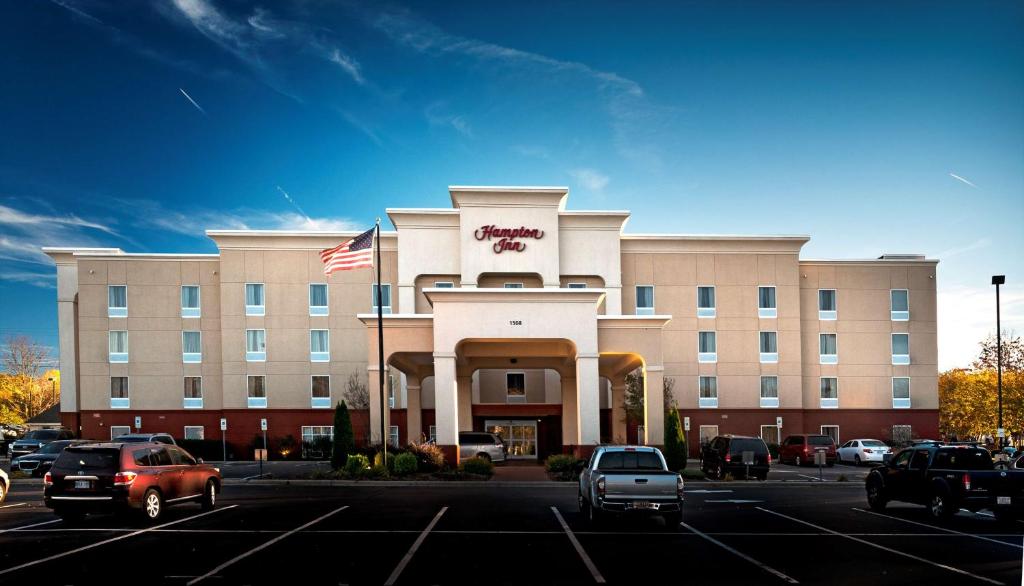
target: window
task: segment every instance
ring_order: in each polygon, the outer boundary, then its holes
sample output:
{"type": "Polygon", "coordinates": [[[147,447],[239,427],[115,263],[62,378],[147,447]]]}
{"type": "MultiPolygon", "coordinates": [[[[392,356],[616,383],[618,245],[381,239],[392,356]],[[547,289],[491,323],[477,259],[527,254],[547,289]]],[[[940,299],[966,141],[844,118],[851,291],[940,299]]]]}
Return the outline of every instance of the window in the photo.
{"type": "Polygon", "coordinates": [[[129,399],[129,382],[128,377],[124,376],[110,377],[110,408],[115,409],[122,409],[129,408],[130,404],[129,399]]]}
{"type": "Polygon", "coordinates": [[[388,440],[389,444],[395,447],[399,447],[399,427],[393,425],[389,427],[388,440]]]}
{"type": "Polygon", "coordinates": [[[891,334],[892,358],[892,365],[910,365],[909,344],[909,334],[903,333],[891,334]]]}
{"type": "Polygon", "coordinates": [[[702,445],[709,444],[713,439],[719,435],[719,429],[717,425],[701,425],[699,428],[699,440],[702,445]]]}
{"type": "Polygon", "coordinates": [[[779,406],[778,387],[778,376],[762,376],[760,379],[760,407],[765,408],[776,408],[779,406]]]}
{"type": "Polygon", "coordinates": [[[330,387],[330,377],[326,375],[315,375],[311,377],[311,408],[331,408],[330,387]]]}
{"type": "Polygon", "coordinates": [[[760,286],[758,294],[758,314],[759,318],[777,318],[776,295],[776,288],[773,286],[760,286]]]}
{"type": "Polygon", "coordinates": [[[637,425],[637,437],[636,444],[641,445],[646,445],[647,443],[646,434],[646,430],[645,425],[637,425]]]}
{"type": "Polygon", "coordinates": [[[309,284],[309,316],[324,316],[329,315],[328,298],[328,285],[324,283],[309,284]]]}
{"type": "Polygon", "coordinates": [[[820,433],[823,435],[829,436],[836,445],[840,444],[839,443],[839,425],[821,425],[820,428],[820,433]]]}
{"type": "Polygon", "coordinates": [[[507,289],[516,289],[523,288],[523,283],[519,282],[508,282],[504,283],[504,288],[507,289]]]}
{"type": "Polygon", "coordinates": [[[121,436],[131,433],[130,426],[110,426],[110,439],[113,440],[121,436]]]}
{"type": "Polygon", "coordinates": [[[716,316],[715,288],[712,286],[703,286],[698,287],[697,302],[697,316],[700,318],[712,318],[716,316]]]}
{"type": "Polygon", "coordinates": [[[525,382],[525,373],[521,372],[506,372],[507,399],[507,403],[526,403],[525,382]]]}
{"type": "Polygon", "coordinates": [[[388,406],[391,410],[396,408],[396,391],[395,393],[397,387],[396,378],[393,374],[388,374],[388,383],[387,387],[388,391],[388,406]]]}
{"type": "Polygon", "coordinates": [[[204,440],[204,426],[184,426],[184,440],[204,440]]]}
{"type": "Polygon", "coordinates": [[[822,289],[818,291],[819,309],[819,320],[837,320],[837,312],[836,291],[833,289],[822,289]]]}
{"type": "Polygon", "coordinates": [[[585,289],[587,288],[587,284],[582,282],[571,282],[566,285],[570,289],[585,289]]]}
{"type": "Polygon", "coordinates": [[[699,407],[704,408],[718,408],[717,378],[713,376],[699,376],[699,407]]]}
{"type": "Polygon", "coordinates": [[[779,428],[775,425],[760,425],[760,438],[768,445],[779,445],[779,428]]]}
{"type": "Polygon", "coordinates": [[[188,409],[203,408],[202,380],[201,377],[193,376],[185,376],[184,383],[183,407],[188,409]]]}
{"type": "Polygon", "coordinates": [[[253,361],[257,362],[266,360],[266,331],[263,329],[246,329],[246,361],[253,361]]]}
{"type": "Polygon", "coordinates": [[[313,362],[330,362],[329,341],[329,330],[321,329],[310,330],[310,360],[313,362]]]}
{"type": "Polygon", "coordinates": [[[698,362],[705,363],[713,363],[717,362],[717,357],[716,332],[712,331],[708,332],[698,332],[698,362]]]}
{"type": "Polygon", "coordinates": [[[267,401],[265,383],[265,376],[250,376],[247,377],[247,406],[250,408],[267,408],[267,401]]]}
{"type": "Polygon", "coordinates": [[[654,315],[654,287],[649,285],[636,286],[636,315],[654,315]]]}
{"type": "Polygon", "coordinates": [[[450,281],[438,281],[433,284],[434,288],[454,288],[454,283],[450,281]]]}
{"type": "Polygon", "coordinates": [[[202,360],[201,337],[201,333],[197,331],[183,331],[182,337],[183,363],[200,363],[202,360]]]}
{"type": "Polygon", "coordinates": [[[831,333],[822,333],[819,337],[820,339],[819,348],[819,360],[820,364],[838,364],[837,349],[837,334],[831,333]]]}
{"type": "Polygon", "coordinates": [[[909,299],[908,290],[902,289],[894,289],[890,291],[891,308],[891,321],[909,321],[909,299]]]}
{"type": "Polygon", "coordinates": [[[892,392],[893,408],[911,408],[910,393],[910,377],[894,377],[892,380],[892,392]]]}
{"type": "Polygon", "coordinates": [[[822,377],[820,380],[820,408],[838,408],[838,385],[837,378],[833,377],[822,377]]]}
{"type": "MultiPolygon", "coordinates": [[[[392,314],[391,293],[391,284],[381,284],[381,296],[384,304],[380,307],[383,314],[392,314]]],[[[377,287],[375,282],[372,286],[372,291],[371,295],[372,305],[371,309],[373,313],[377,313],[378,310],[377,287]]]]}
{"type": "Polygon", "coordinates": [[[109,363],[124,363],[128,362],[128,336],[127,331],[122,330],[120,331],[109,331],[108,335],[109,355],[109,363]]]}
{"type": "Polygon", "coordinates": [[[117,285],[113,286],[108,286],[108,317],[127,317],[127,287],[123,285],[117,285]]]}
{"type": "Polygon", "coordinates": [[[893,425],[892,428],[892,438],[891,438],[893,445],[902,446],[910,443],[913,437],[912,432],[912,427],[909,425],[893,425]]]}
{"type": "Polygon", "coordinates": [[[264,285],[261,283],[246,283],[245,288],[246,316],[261,316],[265,315],[265,306],[264,285]]]}
{"type": "Polygon", "coordinates": [[[186,318],[197,318],[201,316],[200,295],[200,287],[197,285],[187,285],[181,287],[181,317],[186,318]]]}
{"type": "Polygon", "coordinates": [[[312,458],[322,458],[328,456],[333,440],[333,426],[301,426],[302,448],[302,453],[303,457],[312,458]]]}
{"type": "Polygon", "coordinates": [[[429,425],[428,428],[428,438],[427,438],[429,442],[436,442],[437,434],[437,429],[436,425],[429,425]]]}
{"type": "Polygon", "coordinates": [[[759,332],[759,341],[760,363],[778,363],[777,332],[759,332]]]}

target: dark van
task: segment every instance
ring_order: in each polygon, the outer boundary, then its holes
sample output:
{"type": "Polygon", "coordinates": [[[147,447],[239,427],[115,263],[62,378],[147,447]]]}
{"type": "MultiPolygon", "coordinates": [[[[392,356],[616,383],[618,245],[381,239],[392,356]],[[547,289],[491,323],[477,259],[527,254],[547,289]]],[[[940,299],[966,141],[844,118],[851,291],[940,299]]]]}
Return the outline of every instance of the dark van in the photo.
{"type": "Polygon", "coordinates": [[[706,475],[718,479],[723,479],[728,473],[735,478],[755,478],[759,480],[766,480],[771,463],[771,457],[765,442],[759,437],[725,435],[716,437],[703,447],[701,455],[701,469],[706,475]],[[753,458],[753,464],[745,464],[743,458],[744,452],[752,452],[753,458]]]}

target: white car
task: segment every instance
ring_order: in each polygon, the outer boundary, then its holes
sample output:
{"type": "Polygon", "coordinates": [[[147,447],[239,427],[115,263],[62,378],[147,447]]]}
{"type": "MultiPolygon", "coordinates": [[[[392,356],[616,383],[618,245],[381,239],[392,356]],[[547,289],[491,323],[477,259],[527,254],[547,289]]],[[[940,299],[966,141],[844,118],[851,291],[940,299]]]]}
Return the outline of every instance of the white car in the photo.
{"type": "Polygon", "coordinates": [[[10,484],[9,478],[6,472],[2,469],[0,469],[0,504],[6,499],[10,484]]]}
{"type": "Polygon", "coordinates": [[[839,462],[852,463],[858,466],[864,463],[880,463],[884,462],[885,454],[891,454],[891,448],[881,441],[873,439],[854,439],[847,442],[837,449],[837,458],[839,462]]]}

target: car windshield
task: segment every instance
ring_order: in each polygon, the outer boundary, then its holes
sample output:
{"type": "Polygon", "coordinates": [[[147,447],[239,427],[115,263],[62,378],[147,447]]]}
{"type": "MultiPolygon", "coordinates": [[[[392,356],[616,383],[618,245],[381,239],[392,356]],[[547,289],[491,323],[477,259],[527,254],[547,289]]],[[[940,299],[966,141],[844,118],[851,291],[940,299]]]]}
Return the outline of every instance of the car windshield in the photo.
{"type": "Polygon", "coordinates": [[[867,447],[885,447],[884,442],[877,440],[865,440],[861,442],[862,446],[867,447]]]}
{"type": "Polygon", "coordinates": [[[53,454],[61,452],[66,446],[67,448],[69,442],[63,441],[57,441],[47,444],[40,449],[35,453],[46,454],[53,454]]]}
{"type": "Polygon", "coordinates": [[[53,464],[54,471],[70,471],[115,472],[117,468],[117,460],[120,452],[116,449],[101,449],[75,448],[71,447],[63,451],[53,464]]]}
{"type": "Polygon", "coordinates": [[[823,446],[827,446],[833,443],[829,436],[819,435],[808,436],[808,442],[810,445],[823,446]]]}
{"type": "Polygon", "coordinates": [[[662,463],[656,454],[652,452],[639,452],[614,451],[603,454],[598,464],[598,470],[662,470],[662,463]]]}
{"type": "Polygon", "coordinates": [[[767,453],[767,447],[763,441],[755,439],[733,439],[730,444],[730,454],[740,454],[745,451],[751,451],[757,454],[762,454],[767,453]]]}
{"type": "Polygon", "coordinates": [[[27,433],[24,437],[24,439],[37,440],[55,440],[59,435],[59,430],[34,430],[27,433]]]}

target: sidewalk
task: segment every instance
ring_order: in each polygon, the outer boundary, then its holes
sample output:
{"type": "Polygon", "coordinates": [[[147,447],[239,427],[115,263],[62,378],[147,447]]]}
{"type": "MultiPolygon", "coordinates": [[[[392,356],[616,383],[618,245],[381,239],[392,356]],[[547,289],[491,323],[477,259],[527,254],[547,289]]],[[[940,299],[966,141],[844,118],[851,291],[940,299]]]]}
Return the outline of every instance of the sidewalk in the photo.
{"type": "Polygon", "coordinates": [[[495,465],[494,472],[491,482],[550,482],[543,465],[532,461],[519,461],[514,460],[495,465]]]}

